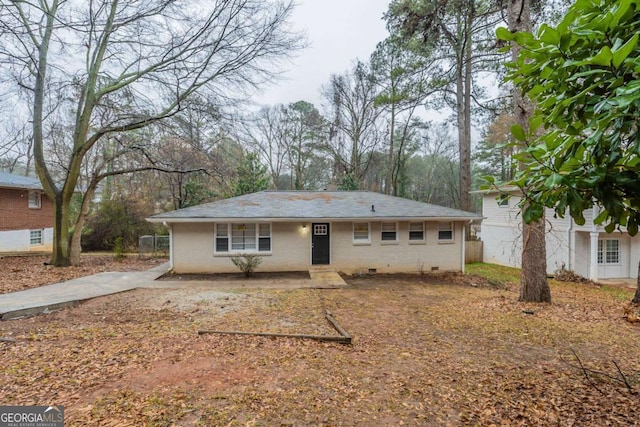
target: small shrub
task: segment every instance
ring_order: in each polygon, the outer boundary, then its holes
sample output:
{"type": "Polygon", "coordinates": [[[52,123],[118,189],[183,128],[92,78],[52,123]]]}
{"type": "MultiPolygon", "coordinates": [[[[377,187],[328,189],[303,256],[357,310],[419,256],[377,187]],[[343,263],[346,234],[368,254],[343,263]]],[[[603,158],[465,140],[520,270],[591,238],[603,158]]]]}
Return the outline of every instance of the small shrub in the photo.
{"type": "Polygon", "coordinates": [[[125,248],[124,241],[122,237],[116,237],[114,240],[113,248],[114,256],[115,259],[122,259],[126,258],[125,248]]]}
{"type": "Polygon", "coordinates": [[[251,254],[247,254],[240,256],[231,258],[234,265],[240,269],[244,273],[245,277],[251,277],[262,261],[262,259],[259,255],[251,254]]]}

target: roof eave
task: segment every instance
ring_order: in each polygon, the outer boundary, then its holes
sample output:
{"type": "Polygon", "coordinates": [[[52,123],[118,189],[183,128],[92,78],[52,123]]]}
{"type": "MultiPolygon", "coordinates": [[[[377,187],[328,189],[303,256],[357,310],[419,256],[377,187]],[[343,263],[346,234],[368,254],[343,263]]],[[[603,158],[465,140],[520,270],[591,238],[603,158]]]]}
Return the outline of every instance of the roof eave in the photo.
{"type": "Polygon", "coordinates": [[[482,215],[465,217],[455,216],[421,216],[417,217],[411,216],[397,217],[399,216],[389,217],[380,216],[372,217],[316,217],[312,218],[306,217],[289,217],[283,218],[279,217],[275,218],[271,217],[252,217],[248,218],[236,217],[218,217],[220,218],[204,217],[176,218],[164,217],[152,217],[145,219],[149,222],[154,223],[193,223],[216,222],[247,222],[251,221],[258,222],[335,222],[356,222],[360,221],[364,222],[377,221],[453,221],[457,222],[462,221],[470,221],[483,220],[482,215]]]}

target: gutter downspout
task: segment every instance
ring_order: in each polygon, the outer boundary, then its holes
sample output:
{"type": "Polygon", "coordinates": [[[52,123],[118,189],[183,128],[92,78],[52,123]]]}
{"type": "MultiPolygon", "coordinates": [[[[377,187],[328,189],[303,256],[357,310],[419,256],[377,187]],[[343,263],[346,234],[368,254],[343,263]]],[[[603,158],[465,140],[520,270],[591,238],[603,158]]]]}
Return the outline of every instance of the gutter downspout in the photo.
{"type": "Polygon", "coordinates": [[[572,250],[574,245],[572,241],[573,233],[573,219],[569,214],[569,225],[567,229],[567,240],[568,244],[567,263],[567,270],[572,271],[573,271],[573,260],[574,254],[572,257],[572,250]]]}
{"type": "Polygon", "coordinates": [[[169,255],[170,257],[169,262],[170,266],[170,271],[174,270],[173,269],[174,259],[174,254],[173,233],[173,228],[174,227],[170,226],[166,221],[162,224],[168,228],[169,228],[169,255]]]}
{"type": "MultiPolygon", "coordinates": [[[[597,257],[598,243],[599,233],[595,221],[592,226],[592,230],[590,233],[590,260],[589,279],[594,281],[598,281],[598,261],[597,257]]],[[[594,220],[598,214],[596,205],[592,209],[592,213],[594,220]]]]}
{"type": "MultiPolygon", "coordinates": [[[[464,232],[464,227],[462,227],[461,234],[462,238],[461,251],[461,271],[464,275],[465,272],[466,262],[466,235],[464,232]]],[[[469,225],[471,225],[473,221],[474,220],[469,220],[469,225]]]]}

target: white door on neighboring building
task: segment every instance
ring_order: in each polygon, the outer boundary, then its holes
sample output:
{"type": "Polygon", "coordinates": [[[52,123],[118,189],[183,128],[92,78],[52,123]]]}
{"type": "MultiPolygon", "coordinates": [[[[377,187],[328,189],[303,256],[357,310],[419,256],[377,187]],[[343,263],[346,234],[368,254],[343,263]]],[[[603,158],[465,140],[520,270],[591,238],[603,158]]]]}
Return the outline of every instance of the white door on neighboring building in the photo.
{"type": "Polygon", "coordinates": [[[598,268],[598,278],[604,279],[609,278],[624,278],[629,277],[629,268],[628,264],[629,252],[629,239],[622,237],[616,238],[603,238],[598,240],[597,256],[598,268]]]}

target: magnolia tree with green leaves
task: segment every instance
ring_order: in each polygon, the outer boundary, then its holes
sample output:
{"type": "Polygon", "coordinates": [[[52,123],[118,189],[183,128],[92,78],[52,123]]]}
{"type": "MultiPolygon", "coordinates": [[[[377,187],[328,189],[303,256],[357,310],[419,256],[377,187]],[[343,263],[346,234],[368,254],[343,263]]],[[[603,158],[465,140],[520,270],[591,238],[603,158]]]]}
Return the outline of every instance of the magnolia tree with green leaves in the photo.
{"type": "MultiPolygon", "coordinates": [[[[577,0],[557,27],[543,25],[535,35],[526,32],[512,33],[505,29],[498,30],[499,39],[515,42],[522,47],[510,74],[510,80],[536,103],[536,109],[528,128],[514,126],[512,130],[517,140],[535,140],[520,158],[527,165],[516,177],[514,184],[528,189],[524,219],[531,222],[542,216],[545,207],[554,209],[557,215],[563,217],[568,212],[578,225],[586,223],[583,212],[597,203],[601,212],[595,219],[595,224],[604,224],[607,232],[626,229],[630,235],[636,235],[640,222],[640,135],[638,127],[640,112],[640,0],[577,0]]],[[[640,304],[640,277],[633,301],[640,304]]]]}

